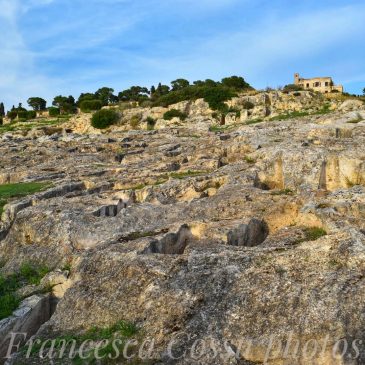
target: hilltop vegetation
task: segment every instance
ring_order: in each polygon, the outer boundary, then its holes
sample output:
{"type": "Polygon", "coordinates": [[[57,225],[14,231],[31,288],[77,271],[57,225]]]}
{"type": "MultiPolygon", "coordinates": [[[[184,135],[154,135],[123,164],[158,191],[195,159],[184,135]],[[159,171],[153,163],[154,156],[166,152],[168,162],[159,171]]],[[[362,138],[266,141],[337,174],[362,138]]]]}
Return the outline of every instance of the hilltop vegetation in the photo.
{"type": "Polygon", "coordinates": [[[13,106],[10,111],[6,114],[4,104],[0,103],[0,118],[6,116],[11,120],[20,119],[24,121],[35,118],[37,114],[48,110],[51,116],[55,116],[61,114],[76,114],[79,107],[82,112],[90,112],[99,110],[104,106],[111,105],[115,105],[122,102],[146,103],[150,106],[167,106],[180,101],[203,98],[208,102],[212,109],[225,111],[225,107],[224,102],[235,95],[240,91],[254,89],[241,77],[233,76],[222,79],[220,82],[208,79],[204,81],[199,80],[191,83],[187,80],[180,78],[172,81],[170,86],[159,83],[157,87],[153,86],[149,88],[142,86],[133,86],[128,89],[122,91],[115,95],[113,88],[103,87],[92,93],[82,93],[76,101],[72,95],[66,96],[59,95],[54,97],[51,107],[47,108],[47,101],[40,97],[31,97],[26,101],[32,110],[28,110],[19,103],[18,107],[13,106]]]}

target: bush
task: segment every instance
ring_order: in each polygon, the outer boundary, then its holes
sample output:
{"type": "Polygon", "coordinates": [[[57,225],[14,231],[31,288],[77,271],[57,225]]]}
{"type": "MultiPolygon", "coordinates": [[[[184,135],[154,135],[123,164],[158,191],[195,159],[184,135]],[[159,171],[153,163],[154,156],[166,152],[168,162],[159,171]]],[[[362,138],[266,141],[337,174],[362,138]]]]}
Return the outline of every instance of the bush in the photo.
{"type": "Polygon", "coordinates": [[[163,119],[166,120],[171,120],[175,117],[176,117],[183,121],[187,118],[187,114],[180,111],[176,109],[172,109],[168,111],[163,115],[163,119]]]}
{"type": "Polygon", "coordinates": [[[130,121],[130,125],[133,129],[137,129],[138,126],[141,120],[140,116],[136,115],[133,115],[130,121]]]}
{"type": "Polygon", "coordinates": [[[32,110],[28,111],[27,112],[27,119],[35,119],[37,115],[36,111],[32,110]]]}
{"type": "Polygon", "coordinates": [[[244,101],[242,105],[243,107],[243,109],[249,110],[254,108],[255,106],[252,102],[248,101],[244,101]]]}
{"type": "Polygon", "coordinates": [[[51,107],[47,110],[49,111],[49,116],[51,117],[55,117],[59,115],[60,113],[60,109],[55,107],[51,107]]]}
{"type": "Polygon", "coordinates": [[[283,89],[284,92],[301,91],[303,91],[303,87],[299,85],[291,84],[287,84],[289,85],[286,85],[283,89]]]}
{"type": "Polygon", "coordinates": [[[117,122],[119,118],[119,114],[115,111],[111,109],[103,109],[94,113],[93,117],[92,115],[91,125],[95,128],[99,129],[103,129],[107,128],[117,122]]]}
{"type": "Polygon", "coordinates": [[[27,117],[27,113],[29,112],[25,111],[20,111],[17,113],[18,119],[23,119],[23,120],[25,119],[26,121],[27,117]]]}
{"type": "Polygon", "coordinates": [[[209,107],[213,110],[217,110],[223,112],[227,112],[228,107],[224,102],[231,99],[233,97],[237,96],[235,92],[234,92],[230,89],[226,87],[220,86],[216,86],[218,87],[206,88],[204,91],[204,99],[209,105],[209,107]]]}
{"type": "Polygon", "coordinates": [[[17,115],[17,112],[15,111],[10,111],[7,113],[7,117],[12,120],[16,119],[17,115]]]}
{"type": "Polygon", "coordinates": [[[153,130],[155,126],[156,122],[156,120],[155,119],[151,117],[147,117],[146,121],[147,123],[147,130],[153,130]]]}
{"type": "Polygon", "coordinates": [[[143,108],[148,108],[153,106],[153,105],[152,101],[148,100],[146,100],[141,102],[140,102],[139,106],[143,108]]]}
{"type": "Polygon", "coordinates": [[[3,125],[3,119],[4,118],[0,117],[0,125],[3,125]]]}
{"type": "Polygon", "coordinates": [[[194,100],[202,98],[208,103],[211,109],[223,111],[227,106],[223,103],[236,95],[236,93],[229,88],[218,84],[209,86],[203,85],[201,86],[193,85],[177,91],[173,91],[167,94],[160,97],[154,104],[156,106],[162,106],[166,107],[172,104],[187,100],[194,100]]]}
{"type": "Polygon", "coordinates": [[[87,113],[94,111],[100,110],[102,107],[102,102],[99,100],[85,100],[80,103],[80,108],[82,112],[87,113]]]}
{"type": "Polygon", "coordinates": [[[39,267],[39,268],[28,263],[23,263],[20,268],[19,272],[6,276],[0,273],[0,320],[1,320],[11,315],[13,311],[17,308],[20,303],[22,298],[16,294],[16,290],[26,285],[32,284],[33,285],[39,285],[41,280],[50,270],[46,267],[39,267]]]}
{"type": "Polygon", "coordinates": [[[223,78],[221,82],[223,84],[222,85],[238,90],[252,89],[252,88],[244,79],[244,78],[236,76],[230,76],[232,77],[223,78]]]}

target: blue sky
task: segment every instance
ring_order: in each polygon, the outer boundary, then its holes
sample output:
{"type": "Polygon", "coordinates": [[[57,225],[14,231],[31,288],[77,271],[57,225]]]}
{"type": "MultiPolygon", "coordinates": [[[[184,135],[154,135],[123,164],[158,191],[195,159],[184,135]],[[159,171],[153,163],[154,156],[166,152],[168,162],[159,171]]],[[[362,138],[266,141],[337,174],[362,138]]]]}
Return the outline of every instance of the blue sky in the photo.
{"type": "Polygon", "coordinates": [[[165,83],[180,77],[192,80],[211,78],[217,80],[229,75],[241,75],[256,88],[275,87],[292,82],[294,72],[300,72],[304,77],[321,76],[333,76],[335,82],[344,84],[346,91],[359,94],[365,86],[365,0],[306,0],[302,1],[284,0],[64,0],[0,0],[0,101],[4,101],[8,107],[21,101],[25,104],[28,96],[41,96],[50,101],[58,94],[78,96],[81,92],[92,92],[103,86],[111,86],[118,92],[133,85],[150,86],[161,81],[165,83]]]}

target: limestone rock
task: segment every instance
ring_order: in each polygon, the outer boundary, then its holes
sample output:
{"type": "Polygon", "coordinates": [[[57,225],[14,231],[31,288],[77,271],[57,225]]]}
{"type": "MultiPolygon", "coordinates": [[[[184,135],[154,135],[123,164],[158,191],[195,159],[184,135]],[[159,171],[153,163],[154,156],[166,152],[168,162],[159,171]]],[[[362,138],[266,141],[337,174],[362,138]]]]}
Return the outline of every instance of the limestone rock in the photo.
{"type": "MultiPolygon", "coordinates": [[[[90,128],[90,115],[78,115],[65,124],[61,133],[49,135],[44,131],[21,134],[17,132],[0,136],[1,182],[51,181],[54,187],[36,194],[7,199],[0,225],[1,274],[16,273],[24,262],[48,266],[51,272],[41,280],[41,286],[26,286],[18,290],[33,303],[34,290],[52,288],[50,296],[37,296],[32,311],[51,301],[51,310],[44,309],[30,332],[38,338],[81,334],[94,326],[105,327],[122,320],[137,324],[141,338],[155,340],[152,364],[197,365],[259,364],[280,365],[361,365],[365,363],[364,330],[365,212],[365,133],[361,119],[364,113],[362,104],[350,102],[339,108],[340,100],[331,101],[308,91],[287,94],[281,91],[252,92],[234,98],[226,104],[236,110],[227,117],[227,126],[217,126],[217,120],[204,99],[168,106],[183,111],[188,115],[186,121],[163,121],[163,114],[168,108],[137,107],[123,110],[120,124],[102,132],[90,128]],[[215,340],[218,352],[203,352],[198,360],[190,355],[195,339],[202,345],[215,340]],[[320,350],[310,363],[304,356],[308,340],[318,341],[320,350]],[[290,343],[299,343],[298,353],[287,359],[281,349],[290,343]],[[269,120],[273,116],[305,110],[303,117],[269,120]],[[186,351],[186,356],[175,360],[169,357],[168,348],[172,340],[177,353],[186,351]],[[341,355],[338,348],[334,358],[333,350],[339,340],[348,341],[348,353],[341,355]],[[149,115],[157,119],[156,130],[147,130],[145,120],[149,115]],[[138,113],[140,124],[133,130],[129,120],[138,113]],[[266,358],[268,347],[273,339],[276,345],[266,358]],[[353,345],[355,340],[360,349],[356,359],[353,345]]],[[[23,319],[12,317],[2,320],[4,336],[14,328],[23,328],[23,319]]],[[[20,353],[8,363],[47,364],[45,359],[24,359],[20,353]]]]}

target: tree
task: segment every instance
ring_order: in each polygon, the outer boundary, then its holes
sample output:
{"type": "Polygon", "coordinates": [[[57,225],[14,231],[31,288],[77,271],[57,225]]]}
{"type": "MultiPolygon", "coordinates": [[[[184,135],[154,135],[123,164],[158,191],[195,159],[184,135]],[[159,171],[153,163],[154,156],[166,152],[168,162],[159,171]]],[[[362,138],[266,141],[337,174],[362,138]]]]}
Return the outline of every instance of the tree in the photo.
{"type": "Polygon", "coordinates": [[[0,117],[4,117],[5,115],[5,110],[4,103],[1,102],[0,105],[0,117]]]}
{"type": "Polygon", "coordinates": [[[80,104],[80,108],[82,112],[87,113],[91,112],[92,111],[96,111],[101,109],[103,105],[101,101],[97,99],[95,100],[83,100],[80,104]]]}
{"type": "Polygon", "coordinates": [[[365,87],[363,90],[363,94],[365,97],[365,87]]]}
{"type": "Polygon", "coordinates": [[[159,83],[157,88],[155,94],[157,97],[168,94],[170,90],[170,87],[166,85],[161,85],[163,84],[159,83]]]}
{"type": "Polygon", "coordinates": [[[210,87],[214,87],[218,85],[218,84],[220,84],[215,81],[211,79],[206,79],[204,82],[204,86],[210,87]]]}
{"type": "Polygon", "coordinates": [[[113,95],[114,89],[106,87],[102,87],[95,92],[96,99],[98,99],[102,102],[103,106],[107,106],[109,103],[113,103],[113,100],[115,100],[115,96],[113,95]]]}
{"type": "Polygon", "coordinates": [[[22,103],[19,103],[18,106],[17,111],[26,111],[26,110],[22,105],[22,103]]]}
{"type": "Polygon", "coordinates": [[[53,101],[52,104],[53,105],[60,109],[60,112],[64,114],[67,113],[74,113],[76,110],[75,100],[74,97],[70,95],[71,96],[65,97],[67,96],[58,95],[60,96],[56,96],[53,101]]]}
{"type": "Polygon", "coordinates": [[[93,100],[97,99],[97,96],[93,93],[81,93],[78,99],[76,104],[77,104],[79,107],[81,103],[86,100],[93,100]]]}
{"type": "Polygon", "coordinates": [[[41,111],[46,109],[46,104],[47,104],[46,100],[43,99],[39,97],[30,97],[27,101],[28,105],[35,111],[41,111]]]}
{"type": "Polygon", "coordinates": [[[150,92],[149,92],[148,88],[144,87],[136,86],[132,86],[131,88],[123,91],[118,94],[118,99],[121,101],[136,101],[136,102],[145,100],[147,99],[150,92]]]}
{"type": "Polygon", "coordinates": [[[175,80],[171,82],[172,88],[173,91],[180,90],[189,86],[190,84],[188,80],[180,78],[180,79],[175,80]]]}
{"type": "Polygon", "coordinates": [[[215,81],[211,79],[206,79],[205,81],[199,80],[193,82],[193,83],[195,86],[199,86],[214,87],[218,85],[218,84],[220,84],[215,81]]]}
{"type": "Polygon", "coordinates": [[[236,76],[230,76],[232,77],[224,78],[221,80],[222,85],[235,89],[239,90],[240,89],[252,89],[252,88],[244,79],[244,78],[236,76]]]}

